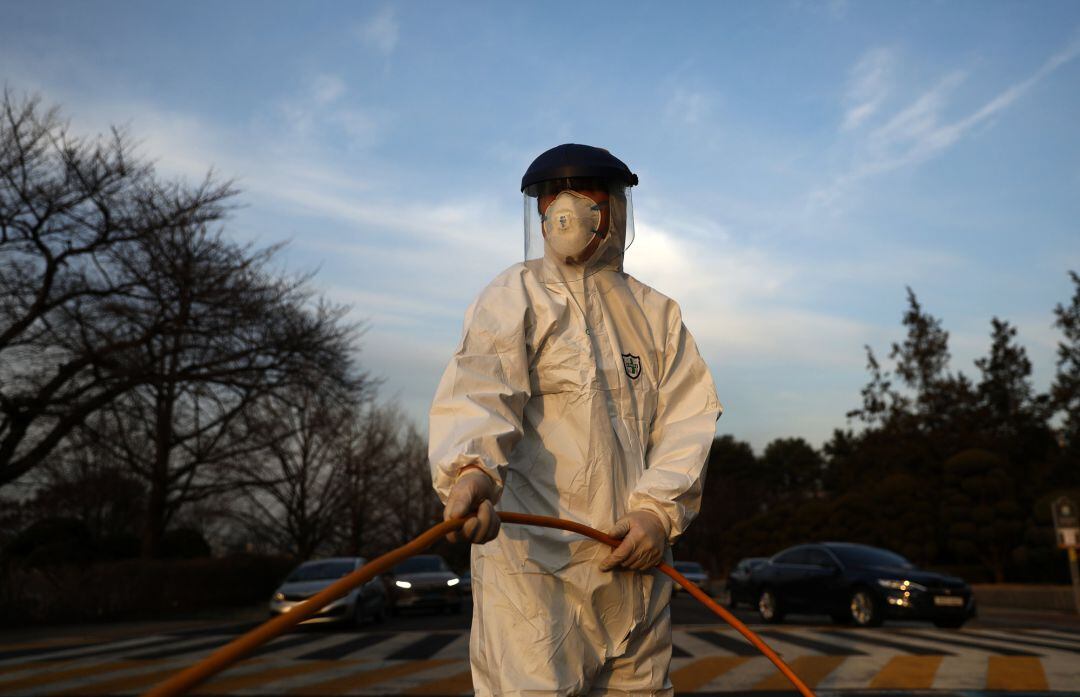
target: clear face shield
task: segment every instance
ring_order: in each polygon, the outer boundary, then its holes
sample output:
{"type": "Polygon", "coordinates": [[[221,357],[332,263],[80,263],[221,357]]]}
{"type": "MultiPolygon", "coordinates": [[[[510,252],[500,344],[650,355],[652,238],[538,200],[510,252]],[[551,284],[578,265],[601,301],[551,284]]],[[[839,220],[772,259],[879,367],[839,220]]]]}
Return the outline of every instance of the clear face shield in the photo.
{"type": "Polygon", "coordinates": [[[544,282],[564,282],[580,279],[604,269],[621,270],[624,252],[634,239],[634,227],[630,187],[619,181],[576,177],[541,182],[524,189],[525,262],[535,261],[544,282]]]}

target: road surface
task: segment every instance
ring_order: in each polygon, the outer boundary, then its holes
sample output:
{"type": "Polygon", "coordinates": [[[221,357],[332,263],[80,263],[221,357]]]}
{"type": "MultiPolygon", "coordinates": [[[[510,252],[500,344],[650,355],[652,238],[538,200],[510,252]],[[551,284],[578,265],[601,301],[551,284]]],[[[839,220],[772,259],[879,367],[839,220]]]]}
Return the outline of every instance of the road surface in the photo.
{"type": "MultiPolygon", "coordinates": [[[[746,610],[739,612],[820,695],[932,695],[1013,693],[1080,696],[1080,624],[979,620],[961,630],[939,630],[928,624],[906,623],[865,630],[833,626],[822,618],[805,617],[777,626],[763,626],[746,610]]],[[[198,695],[471,695],[468,667],[468,613],[457,615],[419,615],[394,618],[384,624],[345,628],[306,627],[282,637],[201,688],[198,695]]],[[[251,617],[241,622],[153,623],[48,629],[0,634],[0,695],[134,695],[203,657],[258,622],[251,617]]],[[[682,596],[673,601],[674,618],[672,679],[678,694],[733,696],[742,693],[765,697],[771,692],[793,694],[787,681],[736,633],[697,610],[692,599],[682,596]]]]}

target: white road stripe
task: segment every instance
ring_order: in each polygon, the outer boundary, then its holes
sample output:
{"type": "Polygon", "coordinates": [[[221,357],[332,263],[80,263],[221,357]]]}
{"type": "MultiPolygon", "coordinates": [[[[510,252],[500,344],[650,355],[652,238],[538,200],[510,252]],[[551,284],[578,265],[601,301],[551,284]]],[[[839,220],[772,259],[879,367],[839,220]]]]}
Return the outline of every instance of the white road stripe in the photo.
{"type": "Polygon", "coordinates": [[[1040,659],[1047,682],[1048,689],[1052,691],[1075,691],[1080,690],[1080,661],[1073,655],[1069,659],[1047,658],[1040,659]]]}
{"type": "Polygon", "coordinates": [[[1080,646],[1067,644],[1047,637],[1038,637],[1000,630],[979,629],[981,630],[968,630],[968,633],[977,634],[984,638],[1008,643],[1010,647],[1019,649],[1030,650],[1034,653],[1049,652],[1071,654],[1080,662],[1080,656],[1075,652],[1080,650],[1080,646]],[[1023,642],[1031,642],[1045,644],[1053,648],[1049,648],[1041,646],[1032,646],[1023,642]]]}
{"type": "Polygon", "coordinates": [[[746,662],[719,676],[700,688],[699,692],[739,691],[750,690],[755,685],[776,673],[777,669],[768,659],[763,656],[749,658],[746,662]]]}
{"type": "Polygon", "coordinates": [[[434,659],[443,659],[468,660],[469,656],[470,637],[468,632],[462,634],[430,657],[434,659]]]}
{"type": "Polygon", "coordinates": [[[1080,646],[1080,634],[1044,628],[1040,629],[1026,629],[1021,633],[1018,632],[1018,636],[1034,636],[1043,637],[1072,644],[1075,646],[1080,646]]]}
{"type": "MultiPolygon", "coordinates": [[[[6,659],[0,662],[0,666],[6,666],[26,662],[64,660],[77,657],[87,653],[96,652],[109,647],[114,647],[117,652],[136,648],[142,645],[165,638],[164,634],[113,642],[104,642],[97,644],[68,649],[58,648],[58,650],[44,653],[6,659]]],[[[109,654],[102,654],[101,659],[105,660],[109,659],[109,654]]],[[[160,648],[165,648],[168,644],[160,644],[160,648]]]]}
{"type": "Polygon", "coordinates": [[[864,656],[849,656],[817,685],[816,689],[859,689],[867,687],[870,682],[895,655],[895,650],[891,655],[886,653],[864,656]]]}
{"type": "Polygon", "coordinates": [[[967,689],[980,690],[985,689],[988,663],[986,654],[968,654],[966,655],[948,656],[944,657],[936,673],[931,689],[936,690],[967,689]]]}

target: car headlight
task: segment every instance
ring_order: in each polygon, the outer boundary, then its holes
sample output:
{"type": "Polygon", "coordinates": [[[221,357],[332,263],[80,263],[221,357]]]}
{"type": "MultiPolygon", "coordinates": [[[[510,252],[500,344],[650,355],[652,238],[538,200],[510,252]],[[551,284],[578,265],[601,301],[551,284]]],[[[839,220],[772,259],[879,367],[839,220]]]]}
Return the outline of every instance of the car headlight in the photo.
{"type": "Polygon", "coordinates": [[[451,587],[456,585],[460,583],[460,579],[458,578],[452,578],[447,581],[447,585],[451,587]]]}
{"type": "Polygon", "coordinates": [[[915,590],[918,591],[926,591],[927,587],[921,584],[905,580],[901,581],[892,579],[878,579],[877,582],[882,587],[894,590],[905,591],[915,590]]]}
{"type": "Polygon", "coordinates": [[[279,591],[274,594],[273,599],[276,601],[285,601],[285,594],[279,591]]]}
{"type": "Polygon", "coordinates": [[[412,586],[411,582],[398,580],[399,581],[395,581],[395,585],[400,588],[406,589],[410,589],[412,586]]]}

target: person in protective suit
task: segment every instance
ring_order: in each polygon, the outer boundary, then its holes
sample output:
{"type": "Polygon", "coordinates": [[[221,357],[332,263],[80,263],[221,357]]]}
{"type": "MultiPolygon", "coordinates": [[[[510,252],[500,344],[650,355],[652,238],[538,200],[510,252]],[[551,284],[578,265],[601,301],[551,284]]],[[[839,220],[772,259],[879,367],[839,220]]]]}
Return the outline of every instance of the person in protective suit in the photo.
{"type": "Polygon", "coordinates": [[[710,373],[683,322],[678,304],[623,271],[623,254],[634,233],[630,189],[638,179],[624,163],[603,149],[568,143],[541,154],[527,170],[520,185],[525,198],[526,261],[508,268],[486,287],[467,311],[462,339],[439,384],[430,412],[430,457],[434,486],[445,505],[445,518],[477,514],[458,534],[471,542],[474,609],[470,647],[473,683],[476,695],[671,695],[670,580],[653,568],[662,560],[671,560],[669,545],[684,532],[699,509],[706,459],[721,410],[710,373]],[[497,509],[560,517],[603,530],[623,541],[615,551],[568,532],[522,526],[500,528],[497,509]]]}

